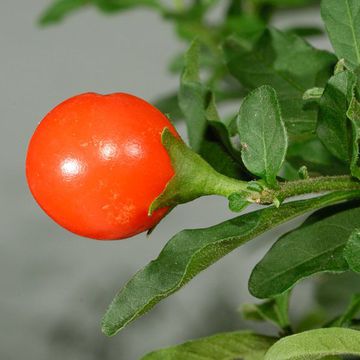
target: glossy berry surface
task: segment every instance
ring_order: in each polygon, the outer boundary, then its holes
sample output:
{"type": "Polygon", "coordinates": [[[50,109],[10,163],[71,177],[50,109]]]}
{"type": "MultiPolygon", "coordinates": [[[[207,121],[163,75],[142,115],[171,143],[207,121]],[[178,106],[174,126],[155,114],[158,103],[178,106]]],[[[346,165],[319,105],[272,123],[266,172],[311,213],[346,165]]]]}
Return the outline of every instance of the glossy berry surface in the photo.
{"type": "Polygon", "coordinates": [[[50,111],[37,127],[29,144],[26,162],[26,176],[32,194],[44,211],[61,226],[79,235],[96,239],[121,239],[129,237],[151,228],[166,214],[167,209],[156,210],[152,216],[148,216],[148,209],[153,200],[161,193],[174,173],[169,157],[161,142],[161,134],[165,126],[178,136],[166,116],[147,102],[134,96],[122,93],[103,95],[87,93],[68,99],[50,111]]]}

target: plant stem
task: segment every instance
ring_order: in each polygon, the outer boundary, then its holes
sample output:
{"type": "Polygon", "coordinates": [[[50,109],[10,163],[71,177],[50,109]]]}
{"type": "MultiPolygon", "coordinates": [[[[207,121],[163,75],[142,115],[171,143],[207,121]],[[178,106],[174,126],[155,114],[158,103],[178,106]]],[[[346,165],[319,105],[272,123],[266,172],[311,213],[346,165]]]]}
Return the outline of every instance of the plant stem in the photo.
{"type": "Polygon", "coordinates": [[[274,190],[270,189],[266,189],[253,198],[252,198],[256,203],[266,204],[273,203],[277,199],[281,202],[287,198],[300,195],[310,194],[333,191],[356,190],[360,189],[360,182],[350,176],[326,176],[324,177],[319,177],[287,182],[281,183],[279,189],[274,190]]]}

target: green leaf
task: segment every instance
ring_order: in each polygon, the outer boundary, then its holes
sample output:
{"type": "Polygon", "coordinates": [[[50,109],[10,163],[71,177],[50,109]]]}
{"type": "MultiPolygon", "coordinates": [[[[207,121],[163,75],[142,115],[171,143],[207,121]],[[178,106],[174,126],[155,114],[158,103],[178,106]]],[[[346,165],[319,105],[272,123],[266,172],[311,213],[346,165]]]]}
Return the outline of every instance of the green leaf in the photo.
{"type": "Polygon", "coordinates": [[[316,3],[316,0],[251,0],[256,4],[265,4],[272,5],[278,7],[292,7],[308,5],[315,3],[316,3]]]}
{"type": "Polygon", "coordinates": [[[150,310],[159,302],[177,291],[199,273],[236,248],[274,227],[309,211],[352,199],[360,195],[360,191],[338,192],[317,198],[293,202],[282,205],[280,208],[270,207],[241,216],[206,229],[186,230],[180,232],[169,241],[156,260],[151,262],[134,276],[115,297],[103,319],[103,332],[109,336],[114,335],[128,324],[150,310]]]}
{"type": "Polygon", "coordinates": [[[360,2],[357,0],[322,0],[321,7],[321,13],[331,42],[339,59],[343,58],[354,68],[360,65],[360,2]]]}
{"type": "Polygon", "coordinates": [[[289,308],[290,292],[285,293],[264,302],[260,304],[245,304],[242,309],[243,316],[246,320],[265,321],[269,321],[280,327],[282,329],[287,329],[290,327],[290,323],[288,313],[289,308]]]}
{"type": "Polygon", "coordinates": [[[340,328],[328,328],[326,329],[317,329],[286,337],[280,340],[272,346],[265,356],[265,360],[316,360],[324,358],[325,356],[346,355],[360,355],[360,332],[355,330],[340,328]]]}
{"type": "Polygon", "coordinates": [[[251,90],[262,85],[271,85],[276,91],[279,99],[283,118],[290,134],[297,134],[307,133],[315,131],[317,111],[312,109],[306,109],[302,98],[305,91],[310,88],[317,87],[323,87],[331,74],[337,58],[328,52],[315,49],[300,37],[290,33],[284,33],[274,29],[270,29],[265,32],[251,49],[244,45],[242,41],[234,37],[228,39],[224,46],[227,63],[230,71],[240,82],[244,86],[251,90]]]}
{"type": "Polygon", "coordinates": [[[360,231],[359,229],[355,229],[349,238],[349,239],[344,250],[344,256],[347,262],[351,269],[355,272],[360,273],[360,231]]]}
{"type": "Polygon", "coordinates": [[[305,165],[308,168],[309,172],[317,176],[320,174],[325,175],[339,175],[348,173],[347,167],[330,153],[317,137],[312,136],[307,139],[301,139],[292,142],[289,146],[287,153],[287,161],[290,162],[293,167],[298,168],[305,165]]]}
{"type": "Polygon", "coordinates": [[[183,115],[180,108],[179,109],[178,101],[178,97],[177,92],[173,92],[168,95],[165,95],[155,100],[154,105],[157,108],[163,113],[169,116],[170,120],[172,121],[176,121],[182,119],[183,119],[183,115]]]}
{"type": "Polygon", "coordinates": [[[352,149],[351,144],[351,132],[349,126],[347,115],[347,111],[355,89],[356,83],[356,78],[355,74],[349,71],[343,71],[331,77],[326,86],[322,97],[320,101],[320,106],[318,119],[317,132],[319,138],[331,153],[336,157],[346,163],[350,162],[352,149]]]}
{"type": "Polygon", "coordinates": [[[117,12],[137,7],[143,7],[141,6],[147,7],[161,9],[161,5],[159,0],[91,0],[96,5],[98,9],[104,12],[109,13],[117,12]]]}
{"type": "Polygon", "coordinates": [[[354,293],[360,293],[360,279],[359,274],[350,271],[339,274],[322,274],[317,280],[315,284],[315,297],[319,305],[331,316],[335,316],[342,312],[347,305],[349,300],[354,293]]]}
{"type": "Polygon", "coordinates": [[[237,193],[233,193],[228,197],[229,203],[229,209],[234,212],[240,212],[246,208],[247,206],[251,204],[251,203],[243,199],[246,199],[246,194],[237,193]]]}
{"type": "Polygon", "coordinates": [[[181,82],[179,94],[179,105],[184,115],[186,120],[190,146],[197,152],[218,171],[227,176],[238,178],[242,177],[243,172],[241,164],[237,164],[241,161],[240,157],[233,148],[229,138],[229,134],[225,125],[221,123],[216,107],[214,96],[208,87],[201,82],[200,78],[199,55],[199,43],[194,41],[185,56],[185,67],[181,78],[181,82]]]}
{"type": "Polygon", "coordinates": [[[313,88],[306,90],[304,94],[303,95],[303,99],[306,100],[318,100],[322,97],[324,90],[324,88],[315,87],[313,88]]]}
{"type": "Polygon", "coordinates": [[[276,178],[285,158],[287,147],[287,136],[286,129],[281,116],[280,108],[275,90],[268,86],[262,86],[249,94],[244,100],[239,111],[238,122],[238,128],[242,149],[242,158],[245,165],[250,172],[264,179],[270,185],[275,187],[277,183],[276,178]]]}
{"type": "Polygon", "coordinates": [[[340,272],[347,271],[349,267],[343,256],[343,251],[349,237],[352,232],[355,228],[360,226],[360,208],[348,209],[344,210],[343,206],[340,206],[320,211],[310,216],[302,226],[282,236],[272,247],[264,257],[256,266],[251,275],[249,283],[250,292],[255,296],[259,298],[265,298],[274,296],[280,294],[293,286],[300,280],[313,274],[321,272],[340,272]]]}
{"type": "Polygon", "coordinates": [[[161,5],[158,0],[87,0],[56,0],[44,11],[39,20],[40,25],[47,25],[59,22],[63,20],[67,16],[76,10],[80,9],[87,5],[96,6],[100,10],[106,12],[116,12],[129,9],[136,7],[143,6],[156,8],[161,10],[161,5]]]}
{"type": "Polygon", "coordinates": [[[207,126],[206,111],[210,96],[210,92],[208,88],[202,84],[200,79],[199,56],[199,46],[198,42],[194,41],[185,55],[185,65],[181,79],[179,94],[179,105],[184,115],[186,120],[190,146],[197,152],[199,152],[201,147],[207,126]]]}
{"type": "Polygon", "coordinates": [[[339,317],[334,321],[330,324],[330,326],[335,327],[347,327],[351,326],[351,322],[359,312],[360,310],[360,294],[356,294],[352,296],[350,303],[345,311],[342,316],[339,317]]]}
{"type": "Polygon", "coordinates": [[[75,11],[89,4],[91,2],[88,0],[57,0],[52,3],[43,13],[40,17],[39,22],[42,25],[46,25],[59,22],[63,20],[66,16],[75,11]]]}
{"type": "Polygon", "coordinates": [[[235,360],[240,358],[243,360],[263,360],[265,353],[276,340],[273,338],[248,332],[239,332],[220,333],[206,338],[190,341],[180,345],[150,353],[141,359],[144,360],[217,360],[235,360]]]}
{"type": "Polygon", "coordinates": [[[353,95],[347,112],[347,116],[351,122],[352,128],[352,135],[351,144],[352,142],[351,162],[350,164],[351,174],[359,179],[360,179],[360,163],[359,154],[360,148],[359,150],[360,136],[360,102],[356,99],[355,95],[353,95]]]}

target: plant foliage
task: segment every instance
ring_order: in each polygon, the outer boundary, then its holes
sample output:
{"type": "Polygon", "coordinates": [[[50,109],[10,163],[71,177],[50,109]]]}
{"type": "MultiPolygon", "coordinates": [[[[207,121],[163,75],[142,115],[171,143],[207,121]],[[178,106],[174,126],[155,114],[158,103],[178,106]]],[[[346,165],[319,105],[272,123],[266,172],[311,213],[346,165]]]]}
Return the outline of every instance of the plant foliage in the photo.
{"type": "Polygon", "coordinates": [[[170,208],[205,195],[222,195],[228,199],[230,209],[239,213],[251,203],[260,208],[205,229],[183,230],[171,238],[158,256],[130,279],[117,294],[104,316],[102,326],[105,334],[111,336],[150,310],[158,303],[180,289],[194,277],[233,250],[271,229],[296,217],[313,212],[302,225],[280,237],[253,269],[249,282],[249,291],[263,302],[243,305],[242,314],[247,320],[272,322],[280,330],[271,337],[244,331],[219,334],[150,353],[143,360],[215,359],[220,360],[288,360],[341,359],[346,355],[360,356],[360,332],[358,315],[360,308],[359,286],[360,260],[360,162],[359,158],[360,124],[360,0],[321,0],[320,8],[317,0],[177,0],[173,2],[156,0],[54,0],[39,18],[42,25],[54,24],[85,7],[94,8],[106,13],[120,13],[142,7],[152,10],[174,25],[175,32],[187,45],[187,50],[175,56],[168,69],[180,78],[180,87],[157,101],[158,106],[174,120],[185,120],[188,132],[189,145],[164,130],[162,140],[176,171],[163,193],[152,203],[149,212],[166,205],[170,208]],[[306,277],[325,272],[332,275],[324,275],[316,292],[321,314],[328,312],[330,317],[316,316],[316,308],[302,321],[302,326],[295,326],[289,316],[291,289],[306,277]],[[321,13],[326,34],[316,26],[297,26],[278,29],[269,25],[274,15],[286,9],[296,12],[299,7],[314,6],[313,10],[321,13]],[[320,50],[309,44],[312,35],[328,35],[334,51],[320,50]],[[218,20],[209,20],[209,15],[215,7],[221,7],[222,14],[218,20]],[[222,111],[225,101],[234,107],[226,116],[222,111]],[[348,281],[337,280],[334,273],[347,277],[348,281]],[[308,195],[306,199],[293,199],[300,195],[308,195]]]}

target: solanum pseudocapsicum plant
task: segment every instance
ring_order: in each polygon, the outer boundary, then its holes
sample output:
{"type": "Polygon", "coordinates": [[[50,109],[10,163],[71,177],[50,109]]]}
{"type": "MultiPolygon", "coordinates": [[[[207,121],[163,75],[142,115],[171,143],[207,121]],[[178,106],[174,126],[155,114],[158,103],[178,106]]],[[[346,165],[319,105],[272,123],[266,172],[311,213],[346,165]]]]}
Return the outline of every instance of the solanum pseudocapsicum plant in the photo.
{"type": "MultiPolygon", "coordinates": [[[[70,10],[90,3],[107,10],[120,10],[137,5],[147,5],[159,9],[174,21],[180,34],[186,38],[198,35],[184,57],[180,88],[178,92],[179,107],[187,123],[190,148],[179,138],[167,119],[149,105],[134,97],[156,116],[152,119],[156,131],[148,135],[154,142],[148,153],[156,163],[159,154],[166,173],[158,187],[147,198],[146,214],[133,218],[138,231],[151,227],[172,207],[204,195],[218,194],[228,198],[230,209],[238,213],[251,204],[258,204],[258,209],[205,229],[185,230],[175,235],[166,245],[158,257],[137,273],[115,297],[103,319],[103,332],[111,336],[151,309],[160,301],[178,290],[199,273],[234,249],[276,226],[304,214],[312,213],[302,225],[280,237],[254,269],[249,280],[249,291],[263,302],[245,305],[242,312],[245,318],[260,321],[270,321],[279,328],[278,335],[271,337],[244,331],[219,334],[148,354],[143,359],[207,359],[286,360],[341,359],[347,355],[360,356],[360,335],[357,316],[360,309],[360,296],[357,292],[360,268],[360,170],[359,149],[360,127],[360,2],[356,0],[322,0],[321,13],[335,54],[314,48],[301,36],[311,33],[312,29],[281,30],[265,26],[276,6],[305,5],[311,1],[271,0],[230,1],[222,23],[210,26],[206,21],[207,10],[217,1],[195,1],[188,7],[179,1],[180,7],[170,15],[158,1],[126,1],[116,0],[70,1],[60,0],[46,15],[44,19],[57,19],[70,10]],[[293,287],[304,278],[324,272],[350,275],[352,296],[346,292],[349,305],[333,318],[324,317],[315,323],[306,319],[301,325],[293,324],[288,315],[289,301],[293,287]],[[224,120],[217,110],[217,100],[242,99],[237,115],[224,120]],[[139,223],[135,221],[150,218],[160,211],[164,211],[153,222],[139,223]],[[299,200],[293,196],[310,194],[310,198],[299,200]]],[[[123,111],[121,102],[103,117],[101,107],[92,115],[100,120],[87,134],[91,139],[109,121],[120,127],[122,118],[113,115],[123,111]]],[[[61,123],[72,123],[73,114],[68,110],[57,120],[61,123]]],[[[97,191],[101,174],[88,187],[90,194],[97,191]]],[[[113,149],[96,142],[93,148],[103,149],[109,157],[113,149]]],[[[74,131],[65,132],[64,139],[69,142],[74,131]]],[[[69,146],[78,151],[81,144],[70,142],[69,146]]],[[[174,117],[179,113],[170,107],[169,115],[174,117]]],[[[127,95],[117,94],[100,100],[122,97],[127,95]]],[[[95,207],[103,205],[100,193],[95,207]]],[[[91,100],[83,111],[95,105],[91,100]]],[[[143,191],[148,192],[147,183],[143,182],[143,191]]],[[[105,164],[102,172],[108,180],[105,164]]],[[[117,204],[121,212],[121,198],[117,204]]],[[[52,140],[43,136],[43,142],[52,140]]],[[[344,286],[339,280],[336,286],[344,286]]],[[[124,143],[124,138],[115,147],[124,143]]],[[[70,171],[74,164],[69,162],[70,171]]],[[[109,171],[114,171],[115,163],[109,171]]]]}

